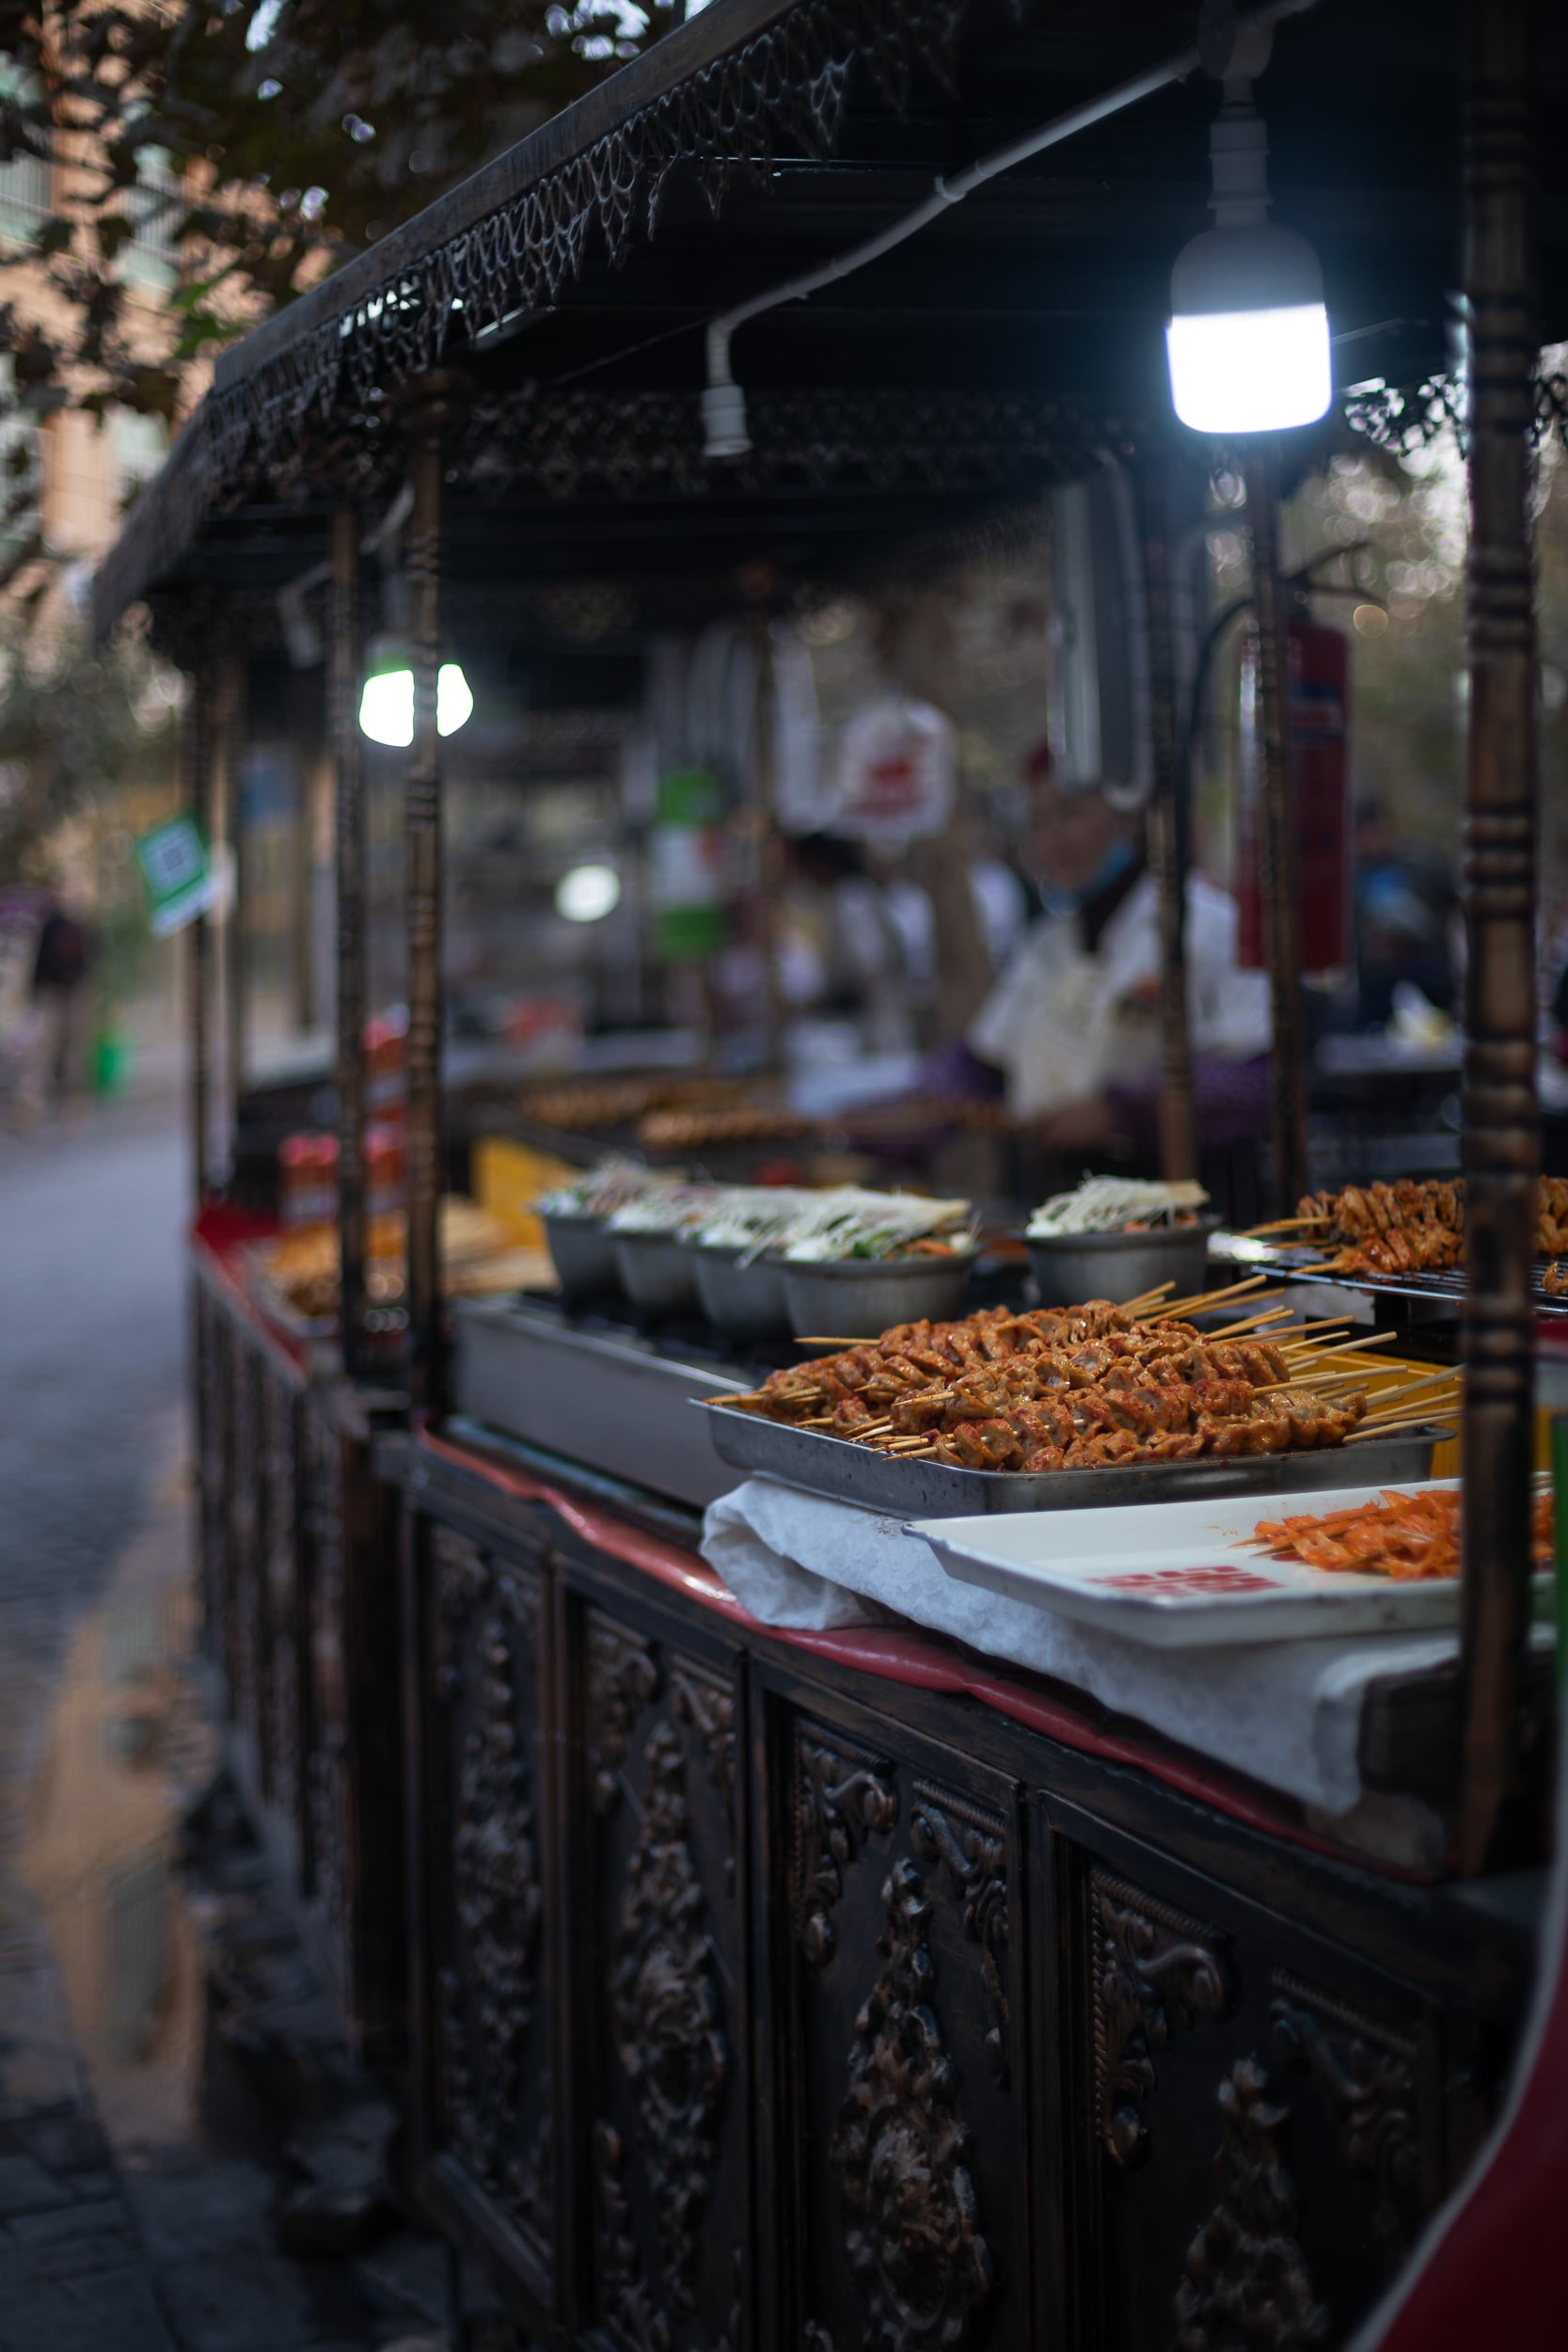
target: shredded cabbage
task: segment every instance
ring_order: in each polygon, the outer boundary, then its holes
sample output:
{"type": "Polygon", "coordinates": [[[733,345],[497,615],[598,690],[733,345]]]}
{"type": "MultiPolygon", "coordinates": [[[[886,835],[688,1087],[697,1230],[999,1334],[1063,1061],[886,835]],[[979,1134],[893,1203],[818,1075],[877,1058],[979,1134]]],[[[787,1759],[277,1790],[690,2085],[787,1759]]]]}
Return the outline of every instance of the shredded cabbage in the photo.
{"type": "Polygon", "coordinates": [[[1026,1230],[1028,1239],[1118,1231],[1136,1226],[1156,1226],[1173,1221],[1179,1211],[1196,1211],[1209,1200],[1202,1186],[1191,1181],[1169,1184],[1111,1177],[1085,1177],[1075,1190],[1053,1197],[1034,1212],[1026,1230]]]}

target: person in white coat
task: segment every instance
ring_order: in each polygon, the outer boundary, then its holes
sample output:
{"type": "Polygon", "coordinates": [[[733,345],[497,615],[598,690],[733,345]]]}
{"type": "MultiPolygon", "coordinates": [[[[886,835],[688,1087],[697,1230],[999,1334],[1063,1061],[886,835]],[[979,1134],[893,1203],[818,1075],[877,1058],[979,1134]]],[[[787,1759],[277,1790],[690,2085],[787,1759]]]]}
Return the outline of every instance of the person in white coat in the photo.
{"type": "MultiPolygon", "coordinates": [[[[1154,1140],[1161,1067],[1159,915],[1156,884],[1146,864],[1144,814],[1120,808],[1095,787],[1065,788],[1053,776],[1049,749],[1041,744],[1024,763],[1032,815],[1024,859],[1041,890],[1044,911],[1020,943],[964,1039],[962,1056],[974,1089],[1004,1094],[1013,1118],[1029,1125],[1042,1149],[1051,1153],[1145,1147],[1154,1140]]],[[[1266,1120],[1270,1011],[1266,975],[1237,966],[1237,907],[1227,894],[1196,874],[1186,883],[1186,947],[1196,1110],[1200,1142],[1223,1146],[1257,1133],[1266,1120]]]]}

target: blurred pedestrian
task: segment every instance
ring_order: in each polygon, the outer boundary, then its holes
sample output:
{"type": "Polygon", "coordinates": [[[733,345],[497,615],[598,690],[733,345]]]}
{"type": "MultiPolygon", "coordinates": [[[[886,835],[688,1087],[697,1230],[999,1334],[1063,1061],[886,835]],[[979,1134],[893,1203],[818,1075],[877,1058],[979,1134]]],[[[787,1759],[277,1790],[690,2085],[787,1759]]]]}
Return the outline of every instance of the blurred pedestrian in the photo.
{"type": "Polygon", "coordinates": [[[60,1108],[78,1098],[85,1089],[88,1002],[86,985],[92,962],[92,945],[86,926],[55,898],[49,905],[40,930],[32,977],[32,1001],[21,1058],[14,1119],[20,1126],[34,1126],[51,1104],[60,1108]]]}
{"type": "Polygon", "coordinates": [[[1355,806],[1354,898],[1357,989],[1357,1025],[1364,1027],[1383,1026],[1389,1018],[1394,987],[1404,981],[1417,988],[1437,1009],[1449,1013],[1456,1003],[1457,986],[1451,934],[1457,898],[1449,863],[1439,853],[1401,840],[1382,801],[1367,796],[1355,806]]]}

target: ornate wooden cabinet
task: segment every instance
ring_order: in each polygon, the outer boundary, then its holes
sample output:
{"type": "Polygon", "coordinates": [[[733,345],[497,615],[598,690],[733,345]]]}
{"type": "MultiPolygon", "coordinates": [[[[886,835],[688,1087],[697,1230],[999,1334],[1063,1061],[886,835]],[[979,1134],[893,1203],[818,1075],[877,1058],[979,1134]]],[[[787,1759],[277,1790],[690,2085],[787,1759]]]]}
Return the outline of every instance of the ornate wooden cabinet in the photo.
{"type": "Polygon", "coordinates": [[[798,2217],[768,2249],[782,2342],[831,2352],[869,2344],[1030,2344],[1037,2295],[1030,2239],[1031,2134],[1019,1963],[1023,1948],[1021,1790],[1014,1777],[880,1712],[759,1675],[768,1837],[785,1875],[787,1904],[756,1888],[768,1927],[772,2108],[778,2122],[765,2153],[768,2207],[798,2217]]]}
{"type": "Polygon", "coordinates": [[[198,1260],[194,1313],[201,1561],[208,1653],[221,1678],[230,1766],[271,1855],[299,1900],[318,1962],[356,2039],[371,2049],[396,2052],[406,2028],[406,1956],[398,1551],[399,1495],[372,1473],[373,1414],[340,1383],[310,1381],[252,1322],[217,1275],[198,1260]]]}
{"type": "Polygon", "coordinates": [[[477,1474],[414,1455],[406,1544],[414,1752],[416,2138],[423,2190],[442,2226],[487,2263],[526,2342],[641,2352],[1291,2352],[1340,2343],[1391,2275],[1484,2127],[1524,1994],[1528,1930],[1483,1899],[1393,1884],[1227,1820],[1138,1772],[1076,1754],[968,1700],[896,1686],[752,1634],[589,1544],[542,1503],[513,1501],[477,1474]]]}
{"type": "Polygon", "coordinates": [[[302,1773],[305,1920],[310,1949],[356,2042],[367,2055],[395,2060],[401,2057],[406,2024],[406,1907],[403,1814],[404,1780],[397,1496],[372,1470],[373,1425],[361,1403],[343,1383],[312,1385],[303,1402],[301,1515],[309,1586],[305,1644],[309,1735],[302,1773]]]}

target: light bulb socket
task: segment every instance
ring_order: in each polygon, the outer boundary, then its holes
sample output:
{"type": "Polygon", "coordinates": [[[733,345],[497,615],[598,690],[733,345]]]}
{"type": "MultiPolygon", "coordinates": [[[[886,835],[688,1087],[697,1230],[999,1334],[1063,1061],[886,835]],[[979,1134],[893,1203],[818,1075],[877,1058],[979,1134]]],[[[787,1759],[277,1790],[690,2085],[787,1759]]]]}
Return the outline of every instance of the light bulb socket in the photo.
{"type": "Polygon", "coordinates": [[[1266,125],[1255,108],[1248,104],[1226,105],[1211,124],[1212,211],[1221,228],[1240,228],[1266,222],[1270,201],[1267,176],[1268,140],[1266,125]]]}
{"type": "Polygon", "coordinates": [[[1218,227],[1196,236],[1179,254],[1171,276],[1171,309],[1176,316],[1289,309],[1323,304],[1323,270],[1308,240],[1285,226],[1260,219],[1249,227],[1218,227]]]}
{"type": "Polygon", "coordinates": [[[702,411],[705,434],[705,454],[711,459],[733,459],[746,456],[752,450],[744,390],[731,379],[709,384],[702,394],[702,411]]]}

